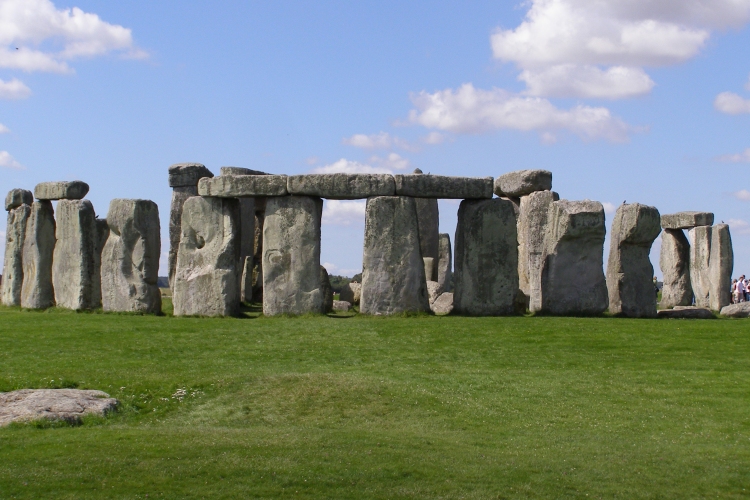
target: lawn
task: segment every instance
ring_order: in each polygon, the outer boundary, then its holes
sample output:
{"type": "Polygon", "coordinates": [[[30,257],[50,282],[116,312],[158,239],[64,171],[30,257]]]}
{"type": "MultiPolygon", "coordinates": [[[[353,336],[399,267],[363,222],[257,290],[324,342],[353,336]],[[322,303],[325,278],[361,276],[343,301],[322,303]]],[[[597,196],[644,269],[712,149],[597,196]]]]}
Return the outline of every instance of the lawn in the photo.
{"type": "Polygon", "coordinates": [[[750,496],[750,322],[743,320],[636,320],[605,318],[318,317],[210,319],[79,313],[61,311],[33,312],[0,307],[0,392],[22,388],[69,387],[100,389],[121,400],[119,411],[106,418],[85,420],[81,426],[24,424],[0,428],[0,498],[469,498],[738,498],[750,496]]]}

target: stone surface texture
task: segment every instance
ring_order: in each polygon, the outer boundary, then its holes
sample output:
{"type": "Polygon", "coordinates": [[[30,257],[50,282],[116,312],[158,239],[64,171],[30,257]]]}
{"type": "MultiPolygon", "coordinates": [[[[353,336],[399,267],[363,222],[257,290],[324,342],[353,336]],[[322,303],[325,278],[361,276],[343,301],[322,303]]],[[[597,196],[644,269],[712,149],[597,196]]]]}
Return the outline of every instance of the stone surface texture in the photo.
{"type": "Polygon", "coordinates": [[[220,176],[235,175],[269,175],[268,173],[251,169],[240,167],[225,166],[220,168],[220,176]]]}
{"type": "Polygon", "coordinates": [[[441,316],[450,314],[453,309],[453,303],[454,297],[453,293],[445,292],[440,295],[435,301],[431,303],[430,307],[432,311],[435,315],[441,316]]]}
{"type": "Polygon", "coordinates": [[[731,304],[731,292],[732,276],[734,261],[732,241],[728,224],[717,224],[711,228],[712,233],[709,266],[709,308],[715,311],[719,311],[724,307],[731,304]]]}
{"type": "Polygon", "coordinates": [[[424,268],[424,262],[421,256],[417,213],[415,200],[410,197],[383,197],[368,198],[366,210],[362,284],[360,312],[364,314],[379,315],[389,315],[407,312],[425,312],[430,310],[424,268]]]}
{"type": "Polygon", "coordinates": [[[26,422],[43,419],[50,420],[63,420],[72,423],[78,423],[84,415],[98,415],[103,416],[116,409],[118,401],[102,391],[94,390],[62,389],[24,389],[0,394],[0,428],[13,422],[26,422]]]}
{"type": "Polygon", "coordinates": [[[435,259],[431,257],[423,257],[424,266],[425,274],[427,281],[431,281],[433,277],[435,268],[435,259]]]}
{"type": "Polygon", "coordinates": [[[80,200],[85,197],[89,190],[89,185],[82,181],[57,181],[55,182],[44,182],[36,185],[34,191],[35,198],[39,200],[80,200]]]}
{"type": "Polygon", "coordinates": [[[201,196],[226,197],[232,198],[245,197],[267,197],[284,196],[288,195],[286,175],[243,175],[241,176],[232,175],[228,176],[221,176],[208,179],[206,177],[198,182],[198,192],[201,196]]]}
{"type": "Polygon", "coordinates": [[[518,259],[519,289],[528,297],[529,304],[533,303],[537,309],[541,307],[541,276],[544,248],[544,238],[547,228],[547,219],[550,205],[558,199],[556,193],[549,191],[537,191],[520,198],[519,211],[517,222],[518,242],[518,259]]]}
{"type": "Polygon", "coordinates": [[[321,281],[320,259],[322,199],[313,197],[290,196],[269,198],[267,202],[263,232],[263,313],[267,316],[286,314],[298,315],[309,313],[324,313],[326,305],[326,290],[321,281]]]}
{"type": "Polygon", "coordinates": [[[750,302],[743,302],[741,303],[728,305],[723,307],[720,311],[721,316],[735,318],[745,318],[750,317],[750,302]]]}
{"type": "Polygon", "coordinates": [[[393,176],[388,174],[364,174],[335,173],[331,174],[310,174],[288,176],[287,189],[290,195],[314,196],[331,199],[344,200],[362,199],[374,196],[393,196],[395,192],[395,182],[393,176]]]}
{"type": "Polygon", "coordinates": [[[157,314],[161,312],[161,294],[157,284],[160,254],[161,250],[159,212],[156,204],[148,200],[124,199],[113,199],[110,204],[106,221],[110,232],[102,250],[101,267],[102,304],[104,311],[133,312],[157,314]]]}
{"type": "Polygon", "coordinates": [[[182,186],[173,188],[171,200],[169,220],[169,230],[170,246],[168,256],[168,274],[170,287],[173,291],[178,249],[181,236],[181,221],[184,202],[189,198],[197,195],[197,186],[182,186]]]}
{"type": "Polygon", "coordinates": [[[441,285],[437,282],[428,280],[427,283],[428,300],[431,305],[443,292],[441,285]]]}
{"type": "Polygon", "coordinates": [[[330,283],[329,275],[325,267],[321,265],[320,268],[320,281],[323,292],[324,300],[323,313],[329,313],[333,311],[333,305],[334,299],[333,294],[333,290],[330,283]]]}
{"type": "Polygon", "coordinates": [[[23,280],[21,300],[21,307],[35,309],[44,309],[54,305],[55,299],[52,277],[52,271],[53,255],[56,243],[56,225],[53,206],[50,200],[34,201],[31,207],[31,214],[26,229],[23,250],[23,280]]]}
{"type": "Polygon", "coordinates": [[[255,227],[256,217],[255,198],[239,198],[239,225],[240,257],[240,265],[238,269],[239,274],[240,292],[240,300],[244,302],[251,302],[252,298],[252,288],[253,268],[255,248],[255,227]]]}
{"type": "Polygon", "coordinates": [[[677,306],[675,309],[669,309],[659,310],[657,314],[657,318],[686,319],[713,319],[715,318],[711,310],[707,308],[686,306],[677,306]]]}
{"type": "Polygon", "coordinates": [[[657,313],[656,294],[653,282],[654,271],[649,257],[652,244],[661,231],[659,212],[655,207],[635,203],[619,205],[612,224],[610,239],[610,248],[606,278],[609,296],[609,311],[615,315],[638,318],[656,317],[657,313]]]}
{"type": "Polygon", "coordinates": [[[169,186],[173,188],[180,187],[197,186],[199,179],[206,177],[213,177],[213,173],[201,163],[179,163],[171,165],[168,169],[169,181],[169,186]]]}
{"type": "Polygon", "coordinates": [[[332,304],[332,310],[334,311],[347,312],[351,309],[352,305],[349,301],[334,300],[332,304]]]}
{"type": "Polygon", "coordinates": [[[606,232],[604,210],[601,203],[589,200],[581,201],[560,200],[552,203],[549,209],[542,262],[541,283],[541,299],[538,304],[530,303],[530,309],[534,312],[558,315],[596,315],[608,310],[608,292],[603,269],[603,246],[606,232]]]}
{"type": "Polygon", "coordinates": [[[439,236],[439,248],[436,275],[437,281],[446,292],[447,292],[452,290],[452,251],[450,235],[446,233],[441,233],[439,236]]]}
{"type": "Polygon", "coordinates": [[[552,172],[545,170],[521,170],[504,174],[495,179],[494,184],[494,193],[499,196],[515,197],[516,198],[539,191],[550,191],[552,188],[552,172]]]}
{"type": "Polygon", "coordinates": [[[707,212],[686,211],[672,214],[666,214],[661,216],[661,226],[665,229],[688,229],[700,226],[711,226],[714,221],[714,214],[707,212]]]}
{"type": "Polygon", "coordinates": [[[2,274],[2,284],[0,290],[0,302],[7,306],[21,306],[21,301],[23,278],[23,248],[27,225],[31,215],[31,207],[26,203],[9,210],[5,232],[5,247],[4,262],[2,274]]]}
{"type": "Polygon", "coordinates": [[[351,282],[342,288],[340,295],[340,300],[349,302],[352,304],[360,304],[361,291],[362,285],[359,283],[351,282]]]}
{"type": "Polygon", "coordinates": [[[490,200],[463,200],[459,207],[455,241],[455,259],[453,307],[456,313],[475,316],[494,316],[515,314],[515,303],[518,290],[518,256],[516,219],[513,205],[510,201],[497,198],[490,200]]]}
{"type": "Polygon", "coordinates": [[[493,177],[459,177],[424,174],[408,174],[406,175],[394,175],[397,196],[405,196],[425,198],[456,199],[488,199],[493,197],[493,177]]]}
{"type": "Polygon", "coordinates": [[[191,197],[184,202],[181,225],[181,236],[177,258],[173,294],[174,316],[232,316],[238,314],[240,285],[238,281],[239,253],[239,205],[236,199],[224,199],[209,197],[191,197]]]}
{"type": "Polygon", "coordinates": [[[688,238],[690,245],[690,260],[689,264],[691,285],[696,306],[706,308],[710,307],[710,302],[709,298],[711,286],[711,280],[709,268],[710,260],[712,230],[710,226],[698,226],[687,231],[688,238]]]}
{"type": "Polygon", "coordinates": [[[439,228],[439,212],[437,199],[423,198],[415,198],[418,221],[420,240],[420,250],[423,257],[432,258],[434,262],[433,273],[427,276],[428,279],[437,280],[437,266],[440,253],[439,228]]]}
{"type": "Polygon", "coordinates": [[[687,306],[693,303],[693,294],[690,279],[690,245],[684,231],[680,229],[664,229],[662,233],[662,241],[660,255],[660,266],[663,277],[663,285],[660,306],[665,309],[671,308],[675,306],[687,306]]]}
{"type": "Polygon", "coordinates": [[[6,211],[10,211],[23,205],[32,205],[34,198],[32,191],[16,188],[10,190],[6,196],[5,203],[5,207],[6,211]]]}

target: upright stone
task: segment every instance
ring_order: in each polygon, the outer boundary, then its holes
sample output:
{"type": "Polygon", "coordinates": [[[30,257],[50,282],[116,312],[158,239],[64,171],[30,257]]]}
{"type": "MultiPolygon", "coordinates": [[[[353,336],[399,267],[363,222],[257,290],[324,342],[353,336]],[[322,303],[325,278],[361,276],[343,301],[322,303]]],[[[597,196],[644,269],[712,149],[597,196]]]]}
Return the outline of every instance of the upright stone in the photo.
{"type": "Polygon", "coordinates": [[[262,303],[263,287],[262,269],[263,251],[263,231],[265,220],[265,209],[268,198],[256,198],[255,209],[256,207],[255,218],[255,228],[254,251],[251,283],[252,285],[252,301],[262,303]]]}
{"type": "MultiPolygon", "coordinates": [[[[436,264],[439,257],[439,213],[438,200],[435,198],[415,198],[417,211],[420,241],[420,249],[423,258],[433,258],[436,264]]],[[[435,267],[433,273],[427,276],[427,280],[437,280],[437,268],[435,267]]],[[[415,169],[414,174],[419,175],[423,173],[420,169],[415,169]]]]}
{"type": "Polygon", "coordinates": [[[441,233],[439,236],[439,253],[437,265],[437,281],[445,292],[452,292],[452,253],[450,236],[446,233],[441,233]]]}
{"type": "Polygon", "coordinates": [[[154,202],[146,200],[116,199],[111,201],[106,221],[110,232],[102,251],[101,275],[102,291],[102,306],[105,311],[136,312],[157,314],[161,312],[161,294],[157,284],[160,253],[160,228],[158,208],[154,202]]]}
{"type": "Polygon", "coordinates": [[[174,312],[175,316],[232,316],[239,312],[239,288],[238,277],[239,255],[238,227],[239,221],[239,209],[237,200],[195,196],[187,199],[182,207],[181,236],[177,257],[173,296],[174,312]]]}
{"type": "MultiPolygon", "coordinates": [[[[240,222],[240,276],[239,280],[240,286],[240,299],[243,303],[252,301],[252,271],[254,264],[255,222],[256,215],[255,198],[247,197],[238,198],[239,202],[240,222]]],[[[249,169],[237,167],[221,167],[221,176],[236,175],[268,175],[264,173],[249,169]]]]}
{"type": "Polygon", "coordinates": [[[44,309],[55,305],[55,297],[52,278],[52,267],[54,250],[56,245],[56,226],[53,207],[51,201],[47,200],[33,202],[31,209],[31,214],[26,229],[23,251],[23,280],[21,302],[21,307],[33,309],[44,309]]]}
{"type": "Polygon", "coordinates": [[[57,207],[56,242],[54,251],[52,275],[56,306],[74,310],[95,309],[101,305],[101,290],[100,263],[98,249],[98,233],[96,225],[96,217],[93,206],[89,200],[60,200],[57,207]]]}
{"type": "Polygon", "coordinates": [[[320,263],[321,221],[323,203],[320,198],[297,196],[274,197],[267,200],[263,233],[263,314],[269,316],[286,314],[325,313],[325,292],[321,279],[320,263]]]}
{"type": "Polygon", "coordinates": [[[659,211],[654,207],[635,203],[622,205],[618,208],[613,221],[606,280],[609,294],[609,309],[612,314],[638,318],[657,316],[656,299],[653,282],[653,268],[649,256],[652,244],[661,231],[659,211]]]}
{"type": "Polygon", "coordinates": [[[606,232],[604,210],[601,203],[589,200],[581,201],[560,200],[552,203],[549,209],[542,261],[541,284],[541,299],[538,304],[530,304],[531,311],[559,315],[594,315],[603,313],[608,308],[608,292],[603,269],[603,246],[606,232]]]}
{"type": "Polygon", "coordinates": [[[489,200],[464,200],[459,207],[455,242],[454,311],[460,314],[479,316],[494,316],[515,314],[516,308],[515,303],[518,291],[518,259],[516,218],[513,203],[507,200],[497,198],[489,200]]]}
{"type": "Polygon", "coordinates": [[[688,306],[692,304],[693,294],[690,279],[690,245],[684,231],[680,229],[664,229],[662,233],[662,240],[660,256],[660,266],[663,277],[662,295],[660,305],[663,309],[672,308],[676,306],[688,306]]]}
{"type": "Polygon", "coordinates": [[[720,312],[722,308],[731,304],[731,277],[733,270],[733,250],[731,236],[728,224],[719,224],[712,227],[711,246],[709,264],[710,287],[709,294],[710,309],[720,312]]]}
{"type": "Polygon", "coordinates": [[[329,313],[333,311],[334,298],[333,295],[333,290],[330,283],[329,275],[325,267],[320,266],[320,281],[323,292],[324,300],[324,313],[329,313]]]}
{"type": "MultiPolygon", "coordinates": [[[[8,306],[21,306],[21,301],[23,278],[23,248],[26,230],[31,213],[31,207],[25,203],[10,208],[7,216],[6,239],[2,280],[2,303],[8,306]]],[[[6,207],[10,206],[6,202],[6,207]]]]}
{"type": "Polygon", "coordinates": [[[708,226],[698,226],[688,230],[688,239],[690,243],[690,261],[689,265],[690,273],[690,279],[696,307],[706,308],[710,307],[710,302],[709,298],[711,286],[711,281],[709,269],[711,248],[712,227],[708,226]]]}
{"type": "Polygon", "coordinates": [[[5,206],[6,211],[10,211],[23,205],[31,206],[34,200],[32,191],[16,188],[9,191],[6,197],[5,206]]]}
{"type": "Polygon", "coordinates": [[[550,191],[537,191],[520,198],[519,212],[517,224],[518,240],[518,263],[519,287],[523,294],[529,298],[529,308],[539,309],[541,305],[541,275],[544,247],[544,238],[547,227],[547,219],[550,205],[559,199],[557,193],[550,191]]]}
{"type": "Polygon", "coordinates": [[[366,209],[363,268],[360,311],[365,314],[380,315],[389,315],[407,312],[426,312],[430,310],[427,292],[423,260],[421,256],[418,220],[415,201],[412,197],[394,196],[368,198],[366,209]]]}

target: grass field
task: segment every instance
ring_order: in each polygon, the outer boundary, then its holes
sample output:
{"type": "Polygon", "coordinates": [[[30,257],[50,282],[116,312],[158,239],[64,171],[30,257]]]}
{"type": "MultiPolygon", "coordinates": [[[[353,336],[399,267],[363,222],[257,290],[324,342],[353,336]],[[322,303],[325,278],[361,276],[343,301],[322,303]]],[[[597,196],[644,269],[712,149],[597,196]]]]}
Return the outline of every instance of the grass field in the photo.
{"type": "Polygon", "coordinates": [[[209,319],[24,311],[0,307],[0,392],[22,388],[69,387],[100,389],[121,400],[120,410],[106,418],[85,420],[81,426],[25,424],[0,429],[0,498],[469,498],[741,498],[750,496],[750,323],[745,320],[635,320],[603,318],[332,317],[209,319]]]}

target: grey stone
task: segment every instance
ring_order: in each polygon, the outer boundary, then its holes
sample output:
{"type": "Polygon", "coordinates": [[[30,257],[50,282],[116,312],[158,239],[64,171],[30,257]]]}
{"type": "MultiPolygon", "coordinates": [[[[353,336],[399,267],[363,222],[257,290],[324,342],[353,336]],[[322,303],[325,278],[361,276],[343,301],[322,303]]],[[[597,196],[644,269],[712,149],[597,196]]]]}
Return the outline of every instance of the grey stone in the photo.
{"type": "Polygon", "coordinates": [[[442,286],[443,290],[448,291],[452,290],[452,253],[450,236],[446,233],[441,233],[439,236],[439,255],[437,265],[437,281],[442,286]]]}
{"type": "Polygon", "coordinates": [[[460,177],[423,174],[394,175],[396,186],[396,195],[424,198],[459,199],[488,199],[493,197],[493,177],[460,177]]]}
{"type": "Polygon", "coordinates": [[[94,390],[62,389],[24,389],[0,394],[0,428],[13,422],[26,422],[45,419],[54,421],[62,420],[77,424],[85,415],[96,415],[103,416],[116,409],[118,401],[102,391],[94,390]]]}
{"type": "Polygon", "coordinates": [[[364,174],[335,173],[331,174],[313,174],[288,176],[287,187],[289,194],[293,195],[314,196],[330,199],[345,200],[361,199],[376,196],[391,196],[395,194],[395,182],[392,175],[386,174],[364,174]]]}
{"type": "Polygon", "coordinates": [[[515,197],[519,197],[539,191],[550,191],[552,188],[552,172],[545,170],[521,170],[504,174],[494,180],[494,193],[499,196],[515,197]]]}
{"type": "Polygon", "coordinates": [[[750,302],[744,302],[735,304],[728,305],[723,307],[720,312],[721,316],[733,318],[745,318],[750,317],[750,302]]]}
{"type": "Polygon", "coordinates": [[[5,207],[6,211],[10,211],[21,206],[25,204],[30,206],[34,200],[33,192],[22,189],[16,188],[9,191],[6,197],[5,203],[5,207]]]}
{"type": "Polygon", "coordinates": [[[433,279],[435,267],[435,259],[431,257],[423,257],[424,268],[427,281],[434,281],[433,279]]]}
{"type": "Polygon", "coordinates": [[[613,221],[606,278],[609,296],[609,310],[612,314],[635,318],[656,317],[657,312],[656,297],[653,281],[653,268],[649,257],[652,244],[661,231],[659,212],[655,207],[634,203],[619,205],[613,221]]]}
{"type": "Polygon", "coordinates": [[[415,198],[417,211],[420,241],[420,249],[422,257],[426,257],[433,258],[435,265],[433,273],[427,276],[428,279],[437,280],[437,265],[440,251],[439,230],[439,212],[437,199],[425,198],[415,198]]]}
{"type": "Polygon", "coordinates": [[[268,173],[251,169],[239,167],[226,166],[220,168],[220,176],[235,175],[269,175],[268,173]]]}
{"type": "Polygon", "coordinates": [[[204,178],[198,183],[198,191],[201,196],[228,197],[232,198],[245,197],[270,197],[285,196],[288,194],[287,185],[287,175],[251,175],[233,176],[221,176],[208,179],[204,178]]]}
{"type": "Polygon", "coordinates": [[[39,200],[80,200],[84,198],[89,191],[89,185],[82,181],[57,181],[55,182],[44,182],[36,185],[34,192],[35,198],[39,200]]]}
{"type": "Polygon", "coordinates": [[[719,224],[712,227],[711,244],[709,264],[709,306],[711,310],[719,311],[724,307],[731,303],[731,290],[733,266],[733,254],[732,241],[728,224],[719,224]]]}
{"type": "Polygon", "coordinates": [[[239,198],[239,229],[240,251],[240,267],[238,267],[240,288],[240,300],[243,302],[252,302],[252,273],[254,265],[255,225],[256,217],[255,198],[239,198]]]}
{"type": "Polygon", "coordinates": [[[549,209],[542,262],[541,283],[541,300],[538,304],[530,303],[530,309],[534,312],[558,315],[596,315],[608,310],[608,292],[603,269],[603,246],[606,232],[604,210],[601,203],[589,200],[581,201],[560,200],[552,203],[549,209]]]}
{"type": "Polygon", "coordinates": [[[23,250],[23,281],[21,301],[21,307],[35,309],[43,309],[53,306],[55,302],[55,297],[52,279],[52,267],[54,250],[56,245],[56,225],[52,203],[48,200],[34,201],[31,207],[31,214],[27,224],[23,250]]]}
{"type": "Polygon", "coordinates": [[[250,256],[244,258],[244,260],[241,259],[241,267],[242,269],[240,285],[240,298],[241,302],[249,303],[253,301],[253,281],[254,257],[250,256]]]}
{"type": "Polygon", "coordinates": [[[437,282],[428,280],[427,284],[428,300],[431,305],[443,292],[441,285],[437,282]]]}
{"type": "Polygon", "coordinates": [[[418,225],[415,200],[409,197],[383,197],[368,198],[366,209],[361,300],[360,311],[365,314],[380,315],[388,315],[409,312],[428,312],[429,307],[424,270],[424,262],[421,257],[418,225]]]}
{"type": "Polygon", "coordinates": [[[547,221],[550,205],[559,199],[557,193],[549,191],[538,191],[525,196],[521,197],[517,222],[518,242],[518,260],[519,288],[528,299],[529,308],[536,310],[541,309],[541,273],[543,265],[544,240],[547,229],[547,221]]]}
{"type": "Polygon", "coordinates": [[[290,196],[270,198],[267,202],[263,232],[263,313],[267,316],[286,314],[298,315],[308,313],[325,313],[326,294],[321,282],[320,259],[322,202],[321,198],[290,196]]]}
{"type": "Polygon", "coordinates": [[[710,296],[711,283],[709,267],[710,259],[712,230],[710,226],[698,226],[687,231],[690,247],[690,261],[689,265],[690,273],[690,279],[696,306],[705,308],[710,307],[709,294],[710,296]]]}
{"type": "Polygon", "coordinates": [[[663,277],[662,295],[660,305],[664,309],[671,308],[675,306],[687,306],[693,303],[693,294],[690,279],[690,244],[682,229],[664,229],[662,233],[662,239],[660,255],[660,266],[663,277]]]}
{"type": "Polygon", "coordinates": [[[334,300],[332,304],[332,309],[333,311],[342,312],[348,312],[351,308],[352,304],[350,302],[346,301],[334,300]]]}
{"type": "Polygon", "coordinates": [[[53,257],[52,278],[55,295],[55,301],[58,307],[76,310],[95,309],[101,305],[100,257],[98,250],[98,234],[96,224],[96,216],[93,206],[89,200],[60,200],[57,206],[56,235],[56,243],[53,257]]]}
{"type": "Polygon", "coordinates": [[[157,205],[150,200],[115,199],[111,201],[106,221],[109,229],[109,235],[102,251],[101,266],[102,306],[105,311],[151,313],[156,314],[161,313],[161,294],[157,284],[160,254],[161,250],[159,214],[157,205]]]}
{"type": "Polygon", "coordinates": [[[445,292],[440,295],[430,306],[432,311],[435,315],[442,316],[447,315],[451,313],[453,309],[454,294],[449,292],[445,292]]]}
{"type": "Polygon", "coordinates": [[[329,275],[326,269],[321,264],[320,269],[320,279],[321,287],[323,291],[324,301],[324,306],[323,308],[325,313],[330,313],[333,309],[333,304],[334,300],[333,295],[333,291],[330,282],[329,275]]]}
{"type": "Polygon", "coordinates": [[[684,306],[679,306],[672,309],[659,310],[657,314],[657,318],[686,319],[713,319],[715,318],[712,312],[707,308],[684,306]]]}
{"type": "Polygon", "coordinates": [[[106,219],[97,218],[95,221],[97,232],[97,253],[101,256],[102,253],[110,232],[108,224],[106,219]]]}
{"type": "Polygon", "coordinates": [[[352,304],[359,304],[360,302],[362,285],[360,283],[350,282],[342,288],[340,295],[340,300],[349,302],[352,304]]]}
{"type": "Polygon", "coordinates": [[[2,275],[1,302],[7,306],[21,306],[21,301],[23,278],[23,249],[27,225],[31,215],[31,207],[27,204],[23,204],[9,210],[7,218],[4,263],[2,275]]]}
{"type": "Polygon", "coordinates": [[[464,200],[459,207],[455,241],[454,308],[457,313],[478,316],[494,316],[515,314],[515,303],[518,290],[518,260],[516,219],[513,204],[509,201],[497,198],[490,200],[464,200]]]}
{"type": "Polygon", "coordinates": [[[707,212],[686,211],[672,214],[666,214],[661,216],[661,226],[665,229],[688,229],[700,226],[711,226],[714,221],[714,214],[707,212]]]}
{"type": "Polygon", "coordinates": [[[174,316],[232,316],[238,314],[240,302],[239,298],[240,288],[238,281],[239,253],[238,229],[239,221],[239,205],[236,199],[224,199],[209,197],[192,197],[185,201],[182,214],[180,243],[178,252],[173,294],[174,316]]]}
{"type": "Polygon", "coordinates": [[[173,188],[170,208],[169,223],[169,230],[170,246],[168,256],[168,273],[170,289],[174,290],[174,279],[176,268],[177,256],[181,235],[181,222],[184,202],[191,197],[197,196],[197,186],[183,186],[173,188]]]}
{"type": "Polygon", "coordinates": [[[265,219],[266,198],[255,198],[256,204],[255,230],[254,249],[254,264],[252,277],[253,299],[256,302],[262,302],[263,279],[262,276],[263,230],[265,219]],[[262,205],[257,202],[263,200],[262,205]]]}
{"type": "Polygon", "coordinates": [[[169,180],[169,187],[178,187],[197,186],[199,179],[206,177],[213,177],[213,173],[203,165],[199,163],[178,163],[170,166],[168,170],[169,180]]]}

